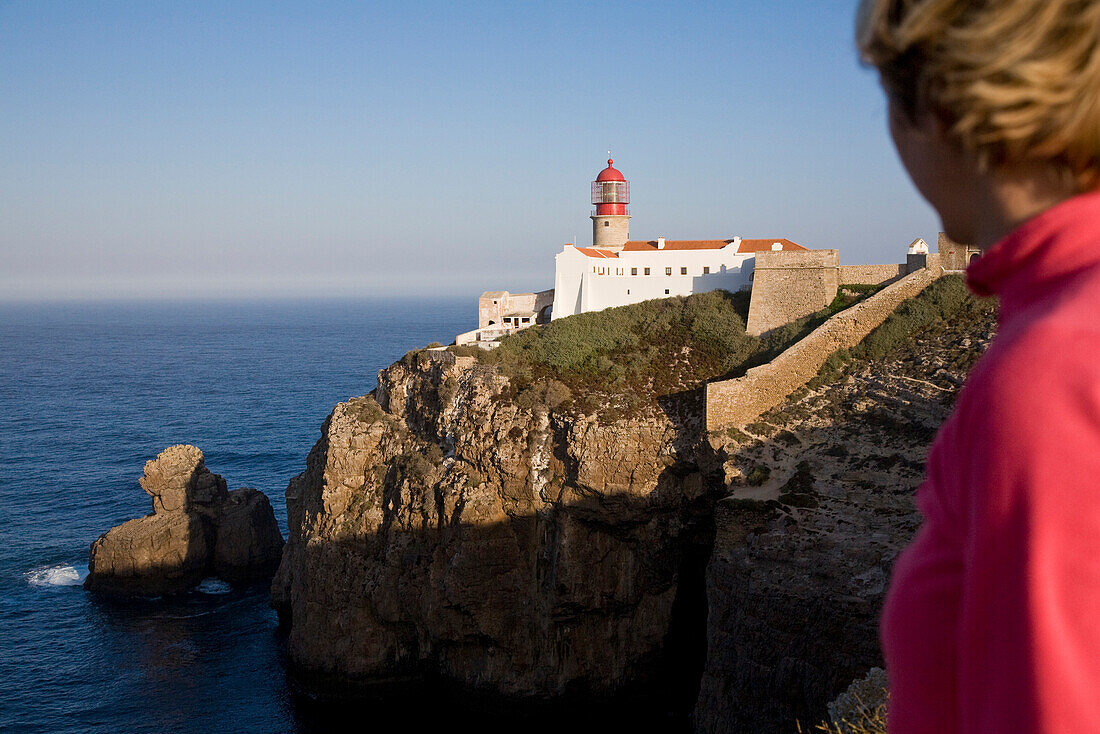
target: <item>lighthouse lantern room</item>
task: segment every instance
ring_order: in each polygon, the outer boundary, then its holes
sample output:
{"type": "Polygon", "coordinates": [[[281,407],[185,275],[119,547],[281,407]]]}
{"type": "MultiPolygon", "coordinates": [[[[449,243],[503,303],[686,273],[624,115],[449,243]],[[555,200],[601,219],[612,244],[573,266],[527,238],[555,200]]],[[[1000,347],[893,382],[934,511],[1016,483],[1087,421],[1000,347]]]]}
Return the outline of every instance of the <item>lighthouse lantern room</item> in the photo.
{"type": "Polygon", "coordinates": [[[591,216],[593,224],[593,247],[615,251],[621,250],[629,238],[629,213],[626,206],[630,200],[630,186],[622,173],[613,167],[613,160],[609,157],[607,167],[601,171],[591,186],[591,199],[596,208],[591,216]]]}

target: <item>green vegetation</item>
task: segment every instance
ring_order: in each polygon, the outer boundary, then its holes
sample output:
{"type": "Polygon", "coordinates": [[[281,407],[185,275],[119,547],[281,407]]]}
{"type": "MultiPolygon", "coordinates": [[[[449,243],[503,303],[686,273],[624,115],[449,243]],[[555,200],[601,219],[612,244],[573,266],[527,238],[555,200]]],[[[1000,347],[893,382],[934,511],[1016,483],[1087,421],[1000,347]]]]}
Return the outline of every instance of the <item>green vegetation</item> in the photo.
{"type": "Polygon", "coordinates": [[[750,486],[761,486],[770,478],[771,472],[770,468],[766,465],[756,465],[750,470],[746,476],[746,483],[750,486]]]}
{"type": "Polygon", "coordinates": [[[910,342],[915,335],[930,328],[950,322],[971,321],[980,315],[987,314],[995,309],[995,303],[990,299],[978,299],[969,294],[962,276],[952,275],[938,279],[917,296],[904,302],[877,328],[852,350],[851,356],[858,359],[873,360],[881,358],[910,342]]]}
{"type": "Polygon", "coordinates": [[[881,290],[884,286],[881,284],[847,284],[839,286],[837,293],[833,301],[828,308],[831,313],[835,313],[881,290]]]}
{"type": "MultiPolygon", "coordinates": [[[[750,294],[719,291],[662,299],[577,315],[529,328],[502,339],[499,348],[489,351],[470,346],[448,348],[458,356],[471,356],[498,368],[509,377],[509,387],[500,397],[552,409],[571,405],[603,413],[626,414],[661,397],[686,393],[711,380],[742,376],[749,368],[768,362],[838,312],[880,290],[882,285],[846,284],[827,308],[760,337],[745,334],[750,294]]],[[[853,359],[876,359],[909,342],[919,332],[943,322],[966,318],[992,305],[970,298],[960,277],[942,277],[914,299],[904,302],[884,323],[855,348],[830,355],[816,382],[835,376],[853,359]]],[[[408,364],[416,357],[412,353],[404,358],[408,364]]]]}
{"type": "Polygon", "coordinates": [[[877,284],[843,284],[839,286],[839,290],[845,290],[865,295],[869,295],[875,293],[885,287],[885,285],[881,283],[877,284]]]}
{"type": "Polygon", "coordinates": [[[650,403],[659,397],[689,391],[712,379],[737,377],[752,367],[769,361],[839,311],[864,296],[843,293],[828,308],[771,332],[763,338],[745,334],[750,294],[715,291],[685,297],[666,298],[579,315],[536,326],[504,338],[497,349],[485,352],[476,348],[450,347],[456,354],[469,355],[497,366],[510,377],[516,397],[533,388],[560,404],[577,395],[588,408],[627,412],[643,403],[650,403]],[[598,405],[593,405],[593,395],[602,394],[598,405]]]}
{"type": "MultiPolygon", "coordinates": [[[[880,359],[911,343],[915,336],[931,329],[947,327],[956,324],[972,322],[988,315],[997,308],[992,299],[978,299],[969,294],[962,276],[951,275],[941,277],[916,296],[903,302],[884,322],[850,350],[838,350],[825,361],[817,377],[809,384],[811,388],[832,380],[853,361],[870,361],[880,359]]],[[[977,359],[976,351],[970,358],[977,359]]]]}
{"type": "Polygon", "coordinates": [[[385,414],[372,395],[354,398],[348,402],[348,413],[361,423],[373,423],[384,418],[385,414]]]}
{"type": "Polygon", "coordinates": [[[747,443],[752,440],[749,436],[735,426],[732,426],[726,429],[725,434],[728,438],[738,443],[747,443]]]}
{"type": "Polygon", "coordinates": [[[534,378],[552,377],[579,391],[598,390],[608,391],[643,390],[660,395],[694,387],[702,381],[736,368],[760,350],[760,341],[745,334],[749,295],[717,291],[680,298],[659,299],[597,312],[585,313],[531,328],[502,339],[500,347],[481,356],[484,361],[495,364],[511,376],[534,378]]]}

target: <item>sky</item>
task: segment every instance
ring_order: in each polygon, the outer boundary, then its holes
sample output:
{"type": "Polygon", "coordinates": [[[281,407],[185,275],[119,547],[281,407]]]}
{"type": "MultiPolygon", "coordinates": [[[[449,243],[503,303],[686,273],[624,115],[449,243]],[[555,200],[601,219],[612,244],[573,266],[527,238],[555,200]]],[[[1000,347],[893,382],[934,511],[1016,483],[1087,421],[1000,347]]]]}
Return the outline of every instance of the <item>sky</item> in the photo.
{"type": "Polygon", "coordinates": [[[0,301],[471,296],[490,290],[526,291],[553,287],[554,256],[566,242],[591,243],[589,185],[611,154],[631,185],[631,239],[788,238],[809,248],[838,248],[844,264],[903,262],[907,244],[919,235],[934,243],[939,221],[909,183],[892,150],[876,76],[857,62],[851,33],[856,0],[728,0],[724,2],[224,2],[0,0],[0,301]]]}

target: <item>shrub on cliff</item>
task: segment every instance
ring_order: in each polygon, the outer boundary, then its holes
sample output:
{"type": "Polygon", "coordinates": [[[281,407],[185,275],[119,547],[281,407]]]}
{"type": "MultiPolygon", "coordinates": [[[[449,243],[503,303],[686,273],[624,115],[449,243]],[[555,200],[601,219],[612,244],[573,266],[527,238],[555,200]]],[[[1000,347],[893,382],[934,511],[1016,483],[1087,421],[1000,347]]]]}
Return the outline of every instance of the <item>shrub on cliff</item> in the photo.
{"type": "Polygon", "coordinates": [[[915,297],[904,302],[876,329],[850,351],[853,358],[873,360],[881,358],[905,344],[910,343],[913,336],[927,329],[950,321],[971,320],[977,315],[996,308],[994,302],[988,299],[976,299],[968,291],[962,276],[952,275],[940,278],[915,297]]]}
{"type": "MultiPolygon", "coordinates": [[[[962,276],[950,275],[938,279],[916,296],[903,302],[884,322],[850,350],[838,350],[826,359],[817,377],[807,384],[810,389],[836,378],[853,361],[871,361],[880,359],[911,343],[915,336],[930,330],[943,329],[952,324],[969,323],[980,320],[996,309],[996,302],[991,299],[977,299],[969,293],[962,276]]],[[[974,351],[965,354],[965,364],[952,365],[966,372],[981,353],[974,351]]]]}
{"type": "Polygon", "coordinates": [[[551,375],[575,390],[640,391],[656,396],[693,388],[706,380],[735,370],[760,351],[764,342],[745,333],[749,294],[715,291],[684,297],[658,299],[596,312],[583,313],[519,332],[503,339],[499,348],[480,357],[525,382],[551,375]]]}

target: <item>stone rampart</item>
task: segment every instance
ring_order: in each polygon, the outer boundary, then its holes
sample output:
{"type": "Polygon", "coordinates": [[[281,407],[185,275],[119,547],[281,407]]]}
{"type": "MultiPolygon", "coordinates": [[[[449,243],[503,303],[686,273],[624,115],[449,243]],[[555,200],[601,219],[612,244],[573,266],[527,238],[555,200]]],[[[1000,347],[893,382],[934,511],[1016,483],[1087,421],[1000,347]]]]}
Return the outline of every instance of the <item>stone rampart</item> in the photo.
{"type": "Polygon", "coordinates": [[[751,369],[741,378],[709,383],[706,387],[706,424],[709,431],[728,426],[742,426],[751,422],[768,410],[783,402],[793,391],[804,385],[817,375],[825,360],[835,351],[855,346],[905,300],[916,295],[940,276],[943,271],[937,268],[919,270],[888,286],[874,295],[833,316],[818,328],[767,364],[751,369]]]}
{"type": "Polygon", "coordinates": [[[949,271],[964,271],[972,260],[981,255],[981,250],[975,246],[956,242],[941,231],[939,235],[937,247],[942,267],[949,271]]]}
{"type": "Polygon", "coordinates": [[[759,335],[813,313],[830,304],[835,297],[839,283],[839,252],[835,250],[811,250],[807,251],[767,251],[756,253],[750,307],[746,331],[751,335],[759,335]]]}
{"type": "Polygon", "coordinates": [[[890,265],[867,265],[839,266],[839,284],[860,284],[871,285],[894,282],[907,274],[906,265],[896,264],[890,265]]]}

